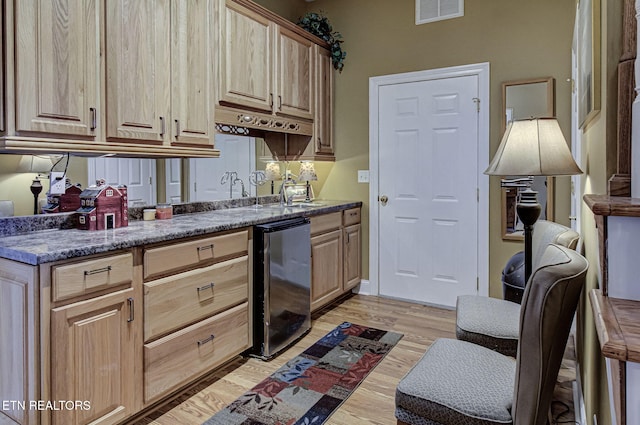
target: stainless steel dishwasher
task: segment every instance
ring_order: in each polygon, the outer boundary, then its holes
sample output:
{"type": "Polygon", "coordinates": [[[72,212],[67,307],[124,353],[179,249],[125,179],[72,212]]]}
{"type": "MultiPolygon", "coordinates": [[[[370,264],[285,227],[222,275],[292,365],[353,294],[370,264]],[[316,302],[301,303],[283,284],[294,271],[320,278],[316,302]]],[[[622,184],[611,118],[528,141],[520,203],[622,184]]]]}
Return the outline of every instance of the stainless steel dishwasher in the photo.
{"type": "Polygon", "coordinates": [[[254,226],[254,342],[252,354],[266,360],[271,359],[309,331],[311,322],[310,317],[310,293],[311,271],[310,223],[308,218],[303,217],[254,226]]]}

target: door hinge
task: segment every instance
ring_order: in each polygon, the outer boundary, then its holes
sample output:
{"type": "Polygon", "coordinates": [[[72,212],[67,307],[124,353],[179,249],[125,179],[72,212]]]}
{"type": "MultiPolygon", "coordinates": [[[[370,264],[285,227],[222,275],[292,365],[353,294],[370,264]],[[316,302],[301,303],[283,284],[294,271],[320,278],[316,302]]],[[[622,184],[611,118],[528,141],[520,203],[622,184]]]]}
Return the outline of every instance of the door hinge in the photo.
{"type": "Polygon", "coordinates": [[[149,180],[149,185],[152,185],[152,178],[150,175],[149,180]]]}
{"type": "Polygon", "coordinates": [[[477,292],[479,292],[479,277],[476,278],[477,288],[477,292]]]}
{"type": "Polygon", "coordinates": [[[197,192],[197,184],[198,183],[194,182],[194,192],[197,192]]]}
{"type": "Polygon", "coordinates": [[[475,97],[474,96],[473,100],[476,104],[477,112],[480,112],[480,102],[481,102],[479,98],[475,97]]]}
{"type": "Polygon", "coordinates": [[[477,202],[479,202],[480,198],[480,192],[479,188],[476,189],[477,195],[477,202]]]}

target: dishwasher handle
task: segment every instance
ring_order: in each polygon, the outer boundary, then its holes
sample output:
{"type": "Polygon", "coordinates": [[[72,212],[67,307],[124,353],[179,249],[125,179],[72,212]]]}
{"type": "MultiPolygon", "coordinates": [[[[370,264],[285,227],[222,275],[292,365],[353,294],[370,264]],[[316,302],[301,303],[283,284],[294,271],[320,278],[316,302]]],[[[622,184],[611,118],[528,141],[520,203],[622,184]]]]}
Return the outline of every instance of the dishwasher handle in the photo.
{"type": "Polygon", "coordinates": [[[264,233],[269,233],[276,232],[299,226],[307,225],[310,223],[310,219],[306,217],[299,217],[295,218],[265,224],[259,225],[255,227],[264,233]]]}

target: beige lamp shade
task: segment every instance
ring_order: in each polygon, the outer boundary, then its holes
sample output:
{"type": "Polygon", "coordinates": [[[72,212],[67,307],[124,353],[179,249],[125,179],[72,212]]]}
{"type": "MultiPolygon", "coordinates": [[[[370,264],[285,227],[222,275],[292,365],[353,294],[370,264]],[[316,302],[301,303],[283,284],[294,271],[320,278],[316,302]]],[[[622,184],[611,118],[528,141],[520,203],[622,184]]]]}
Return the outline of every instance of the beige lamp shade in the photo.
{"type": "Polygon", "coordinates": [[[300,167],[300,171],[298,177],[298,181],[314,181],[318,180],[318,178],[315,170],[314,163],[309,161],[302,161],[300,167]]]}
{"type": "Polygon", "coordinates": [[[489,175],[514,176],[554,176],[582,174],[582,171],[575,162],[565,140],[556,118],[537,118],[539,119],[517,120],[509,123],[498,149],[485,173],[489,175]]]}
{"type": "Polygon", "coordinates": [[[265,172],[265,180],[275,181],[283,179],[282,178],[281,172],[280,170],[280,166],[278,162],[268,162],[266,163],[265,172]]]}
{"type": "Polygon", "coordinates": [[[49,173],[53,165],[53,161],[51,157],[44,155],[40,156],[36,155],[23,155],[18,165],[17,172],[24,173],[49,173]]]}

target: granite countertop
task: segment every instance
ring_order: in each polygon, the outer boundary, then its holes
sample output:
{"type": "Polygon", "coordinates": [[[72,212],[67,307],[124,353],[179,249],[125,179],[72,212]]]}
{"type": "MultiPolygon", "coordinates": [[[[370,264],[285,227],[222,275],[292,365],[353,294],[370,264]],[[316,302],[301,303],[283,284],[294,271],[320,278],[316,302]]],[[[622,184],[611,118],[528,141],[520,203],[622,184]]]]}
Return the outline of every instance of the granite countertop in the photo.
{"type": "Polygon", "coordinates": [[[280,207],[277,203],[259,208],[249,206],[186,214],[174,215],[172,219],[148,221],[134,220],[126,227],[101,231],[89,231],[73,229],[62,230],[58,229],[37,231],[13,236],[0,237],[0,257],[33,265],[134,247],[142,245],[207,234],[265,223],[293,217],[319,215],[361,206],[363,202],[335,201],[322,201],[315,202],[310,206],[280,207]]]}

